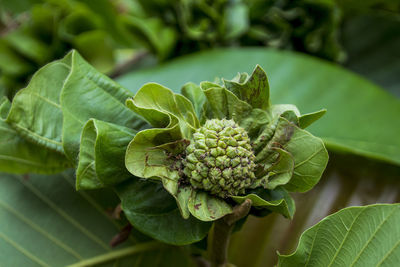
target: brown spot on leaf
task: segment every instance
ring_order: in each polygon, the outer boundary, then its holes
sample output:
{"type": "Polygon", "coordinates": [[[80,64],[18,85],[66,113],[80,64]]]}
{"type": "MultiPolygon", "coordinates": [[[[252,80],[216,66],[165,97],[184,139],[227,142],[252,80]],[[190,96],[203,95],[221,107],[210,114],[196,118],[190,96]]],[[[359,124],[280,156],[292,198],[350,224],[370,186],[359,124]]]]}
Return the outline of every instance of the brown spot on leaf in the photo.
{"type": "Polygon", "coordinates": [[[201,204],[200,202],[199,204],[195,204],[194,207],[197,211],[200,207],[201,205],[201,204]]]}

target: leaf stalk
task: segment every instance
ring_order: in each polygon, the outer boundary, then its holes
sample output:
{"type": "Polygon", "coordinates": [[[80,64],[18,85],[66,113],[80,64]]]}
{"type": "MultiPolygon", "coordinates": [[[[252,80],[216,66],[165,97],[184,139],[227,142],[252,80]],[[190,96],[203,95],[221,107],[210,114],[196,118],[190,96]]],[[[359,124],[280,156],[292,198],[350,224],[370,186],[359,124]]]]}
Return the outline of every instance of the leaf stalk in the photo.
{"type": "Polygon", "coordinates": [[[252,203],[251,199],[246,199],[242,204],[238,205],[234,208],[232,213],[225,216],[214,223],[213,231],[210,237],[211,238],[210,242],[209,253],[211,264],[212,267],[227,267],[231,265],[228,262],[228,249],[230,237],[232,230],[234,226],[237,221],[243,218],[249,213],[252,203]]]}

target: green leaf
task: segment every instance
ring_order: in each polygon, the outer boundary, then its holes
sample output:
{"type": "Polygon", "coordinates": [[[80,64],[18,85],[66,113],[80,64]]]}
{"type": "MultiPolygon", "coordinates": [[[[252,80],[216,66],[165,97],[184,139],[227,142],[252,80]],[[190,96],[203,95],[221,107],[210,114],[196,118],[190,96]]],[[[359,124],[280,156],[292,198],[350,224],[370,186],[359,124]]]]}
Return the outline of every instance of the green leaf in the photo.
{"type": "Polygon", "coordinates": [[[206,236],[211,225],[210,223],[202,222],[192,217],[187,219],[183,219],[178,208],[175,200],[163,187],[161,183],[153,182],[146,180],[142,180],[135,178],[120,184],[117,188],[117,192],[121,199],[124,212],[130,222],[134,226],[140,231],[156,239],[170,244],[179,245],[183,245],[193,243],[201,240],[206,236]]]}
{"type": "Polygon", "coordinates": [[[64,170],[69,167],[69,163],[63,154],[44,148],[40,145],[26,140],[19,135],[19,133],[4,120],[8,113],[11,105],[7,98],[3,97],[0,101],[0,134],[1,138],[0,147],[0,171],[12,173],[27,173],[31,172],[38,173],[56,173],[64,170]]]}
{"type": "Polygon", "coordinates": [[[326,109],[322,109],[322,110],[310,113],[304,114],[299,117],[299,127],[303,129],[307,127],[317,120],[321,118],[326,112],[326,109]]]}
{"type": "Polygon", "coordinates": [[[178,186],[180,177],[179,173],[180,163],[174,156],[180,154],[186,147],[187,143],[186,139],[182,139],[182,135],[178,124],[171,128],[156,128],[144,130],[137,133],[126,149],[125,162],[126,169],[135,176],[142,178],[148,178],[162,180],[165,189],[174,196],[183,217],[186,219],[190,216],[187,203],[191,190],[188,191],[184,188],[178,186]]]}
{"type": "Polygon", "coordinates": [[[202,118],[204,111],[204,106],[207,102],[207,99],[205,95],[199,86],[193,83],[189,82],[182,87],[181,92],[185,97],[191,101],[197,116],[197,118],[202,118]]]}
{"type": "Polygon", "coordinates": [[[78,157],[81,131],[88,120],[93,118],[138,130],[145,124],[137,115],[123,105],[128,97],[132,97],[131,93],[104,75],[100,73],[86,62],[75,50],[70,53],[71,61],[71,69],[67,79],[64,83],[61,95],[61,103],[63,115],[63,128],[62,137],[64,150],[67,156],[71,161],[76,162],[78,157]]]}
{"type": "Polygon", "coordinates": [[[231,198],[238,203],[241,203],[248,199],[252,200],[252,205],[254,208],[263,210],[266,209],[272,212],[276,212],[281,214],[287,218],[292,219],[295,212],[295,202],[284,188],[279,187],[274,190],[266,190],[259,188],[260,189],[251,190],[247,195],[243,196],[235,196],[231,198]]]}
{"type": "Polygon", "coordinates": [[[243,82],[239,82],[224,80],[225,87],[229,90],[233,92],[238,98],[250,104],[253,108],[268,109],[270,105],[269,92],[269,86],[267,77],[265,72],[258,64],[251,75],[243,82]]]}
{"type": "MultiPolygon", "coordinates": [[[[289,141],[283,145],[283,149],[289,152],[295,160],[293,175],[289,182],[283,186],[291,192],[305,192],[313,188],[318,182],[327,165],[329,156],[321,139],[314,136],[306,131],[294,126],[293,128],[293,132],[289,141]]],[[[286,124],[287,122],[285,119],[281,118],[280,121],[284,119],[286,124]]]]}
{"type": "Polygon", "coordinates": [[[268,187],[267,182],[262,180],[266,179],[273,181],[271,186],[282,185],[286,181],[284,186],[288,191],[305,192],[316,186],[328,162],[328,154],[321,139],[298,127],[292,122],[284,118],[292,116],[297,119],[296,115],[291,111],[287,111],[278,118],[265,127],[253,144],[257,163],[265,164],[269,169],[261,171],[269,176],[260,181],[263,185],[268,187]],[[269,170],[274,174],[275,172],[279,174],[276,181],[265,172],[269,170]],[[284,152],[277,153],[277,149],[283,149],[284,152]],[[277,161],[283,156],[283,162],[277,161]],[[294,160],[294,168],[292,166],[294,160]],[[272,164],[272,168],[268,166],[272,164]]]}
{"type": "Polygon", "coordinates": [[[347,208],[325,218],[320,222],[303,233],[300,239],[299,245],[296,251],[290,255],[279,255],[279,266],[396,266],[400,259],[400,249],[399,245],[400,235],[400,204],[377,204],[371,206],[347,208]]]}
{"type": "Polygon", "coordinates": [[[292,155],[288,152],[282,149],[278,148],[273,149],[279,154],[277,159],[269,169],[268,167],[268,172],[269,172],[266,184],[266,188],[271,189],[271,190],[278,186],[282,185],[286,185],[290,180],[292,178],[295,166],[295,161],[292,155]]]}
{"type": "Polygon", "coordinates": [[[172,128],[164,128],[162,129],[156,128],[144,130],[136,134],[126,150],[125,163],[126,168],[134,175],[138,177],[145,178],[164,177],[168,179],[171,172],[170,167],[172,163],[172,158],[169,159],[167,153],[168,144],[171,150],[176,149],[182,151],[182,147],[177,140],[181,140],[182,138],[178,125],[176,125],[172,128]]]}
{"type": "Polygon", "coordinates": [[[63,59],[56,61],[45,66],[36,73],[26,88],[18,92],[13,100],[10,112],[7,118],[7,122],[23,136],[27,139],[31,141],[62,153],[63,151],[61,140],[63,124],[63,120],[60,102],[60,95],[64,84],[70,72],[71,67],[71,53],[63,59]]]}
{"type": "Polygon", "coordinates": [[[150,266],[190,266],[190,256],[180,248],[170,246],[153,241],[142,243],[144,241],[135,230],[126,242],[113,249],[109,245],[110,240],[121,231],[123,224],[113,219],[107,214],[107,210],[116,206],[119,200],[114,193],[108,190],[104,190],[85,192],[76,192],[74,186],[74,176],[71,171],[51,176],[34,175],[28,176],[0,174],[0,250],[0,262],[5,266],[110,266],[115,265],[128,267],[137,265],[150,266]]]}
{"type": "Polygon", "coordinates": [[[220,198],[211,195],[206,192],[197,190],[192,190],[192,193],[188,203],[188,207],[191,214],[198,219],[202,221],[214,221],[232,212],[232,207],[224,200],[220,198]]]}
{"type": "Polygon", "coordinates": [[[181,58],[164,65],[131,73],[120,78],[119,82],[124,85],[130,86],[151,81],[160,83],[170,88],[177,88],[190,81],[196,83],[206,80],[213,81],[215,77],[231,78],[238,72],[248,72],[258,63],[268,72],[272,103],[293,103],[304,113],[311,112],[325,108],[329,111],[324,118],[309,128],[311,133],[322,138],[330,150],[344,151],[382,160],[396,164],[400,164],[400,139],[396,137],[400,134],[400,124],[397,116],[400,112],[400,101],[385,93],[381,88],[350,72],[338,66],[305,55],[289,52],[260,48],[245,48],[241,49],[223,49],[195,54],[181,58]],[[364,113],[374,107],[374,112],[364,113]]]}
{"type": "Polygon", "coordinates": [[[137,132],[122,126],[93,119],[91,119],[86,124],[82,132],[81,142],[79,156],[79,161],[76,173],[77,177],[76,182],[76,189],[95,189],[119,183],[131,177],[132,176],[125,167],[124,163],[126,148],[137,132]]]}
{"type": "Polygon", "coordinates": [[[234,94],[225,88],[219,87],[204,88],[203,84],[202,82],[201,86],[205,95],[206,95],[210,108],[213,114],[213,118],[217,118],[221,119],[225,118],[230,119],[234,119],[240,125],[241,121],[249,116],[253,109],[252,109],[251,105],[241,100],[234,94]]]}
{"type": "Polygon", "coordinates": [[[184,138],[190,138],[195,129],[199,127],[199,122],[197,118],[192,104],[188,99],[181,95],[173,93],[171,90],[158,84],[150,83],[143,86],[132,99],[127,100],[127,106],[136,113],[142,116],[151,124],[155,127],[171,127],[176,124],[175,119],[179,124],[179,126],[184,138]]]}

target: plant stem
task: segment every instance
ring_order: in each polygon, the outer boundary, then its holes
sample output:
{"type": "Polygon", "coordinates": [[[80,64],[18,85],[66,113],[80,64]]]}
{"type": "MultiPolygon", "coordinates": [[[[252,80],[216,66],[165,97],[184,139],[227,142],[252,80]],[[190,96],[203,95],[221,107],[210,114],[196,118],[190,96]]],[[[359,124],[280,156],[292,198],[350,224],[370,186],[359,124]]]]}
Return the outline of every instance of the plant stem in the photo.
{"type": "Polygon", "coordinates": [[[214,223],[213,233],[212,233],[209,253],[212,267],[224,267],[228,266],[227,258],[230,235],[234,226],[236,222],[244,217],[249,213],[252,203],[250,199],[246,199],[243,203],[239,205],[234,208],[232,213],[225,216],[214,223]]]}

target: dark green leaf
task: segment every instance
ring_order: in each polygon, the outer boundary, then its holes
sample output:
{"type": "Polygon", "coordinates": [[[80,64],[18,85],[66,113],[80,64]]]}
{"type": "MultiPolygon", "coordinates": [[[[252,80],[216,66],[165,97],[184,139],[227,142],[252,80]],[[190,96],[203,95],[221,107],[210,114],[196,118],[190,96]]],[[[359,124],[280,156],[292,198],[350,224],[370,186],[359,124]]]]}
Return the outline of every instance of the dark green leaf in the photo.
{"type": "Polygon", "coordinates": [[[184,220],[181,215],[175,200],[163,187],[160,183],[134,178],[123,183],[117,187],[117,192],[121,199],[124,212],[128,219],[137,229],[150,236],[156,239],[170,244],[179,245],[183,245],[193,243],[199,241],[205,237],[211,225],[210,223],[202,222],[193,217],[184,220]]]}
{"type": "Polygon", "coordinates": [[[120,232],[122,226],[120,222],[113,219],[107,214],[107,210],[116,206],[119,201],[115,194],[108,190],[103,190],[87,192],[76,192],[74,186],[74,176],[71,172],[50,176],[43,176],[37,175],[23,176],[0,174],[0,262],[5,266],[66,266],[70,265],[79,266],[114,266],[129,267],[137,265],[144,266],[174,266],[185,267],[190,265],[190,257],[184,250],[153,241],[141,243],[138,235],[131,235],[126,242],[113,249],[108,245],[111,239],[120,232]]]}

